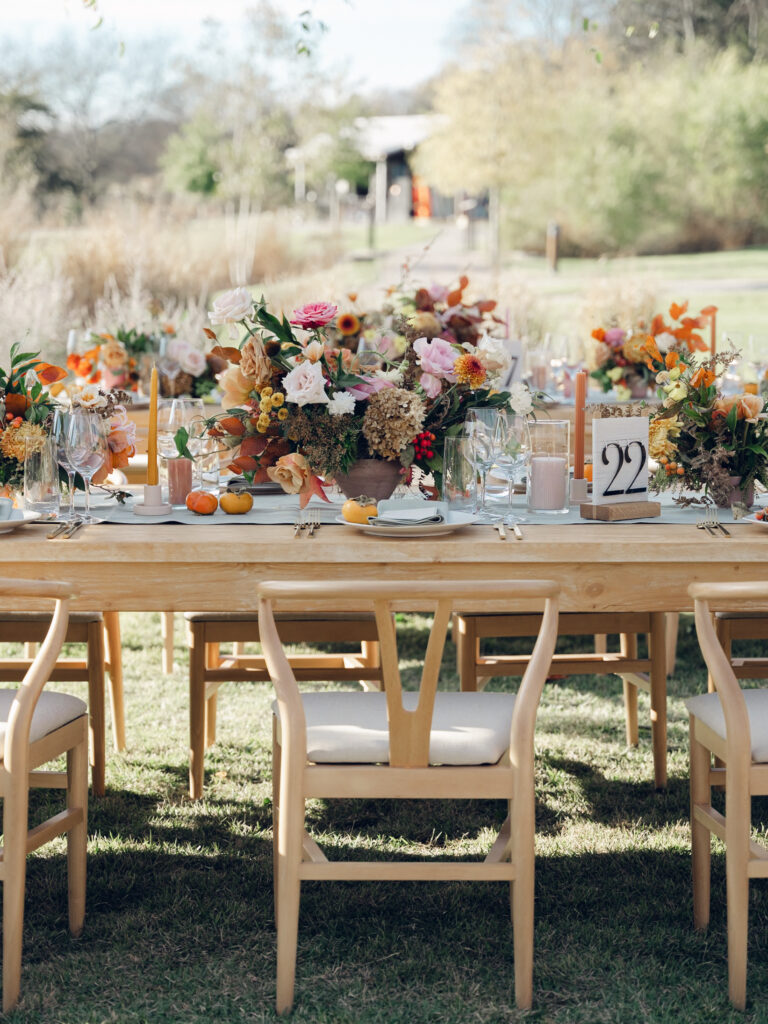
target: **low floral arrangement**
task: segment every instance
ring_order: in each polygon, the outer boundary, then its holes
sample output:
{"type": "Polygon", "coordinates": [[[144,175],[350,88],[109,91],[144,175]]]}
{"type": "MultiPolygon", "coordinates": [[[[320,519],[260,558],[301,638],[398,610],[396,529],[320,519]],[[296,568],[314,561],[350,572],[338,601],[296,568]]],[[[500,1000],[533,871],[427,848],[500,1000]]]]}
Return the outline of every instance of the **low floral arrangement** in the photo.
{"type": "Polygon", "coordinates": [[[40,447],[46,435],[45,424],[56,402],[45,387],[63,380],[68,375],[65,369],[40,360],[37,352],[22,352],[16,342],[11,348],[9,370],[0,369],[0,490],[16,490],[22,486],[27,442],[40,447]]]}
{"type": "Polygon", "coordinates": [[[463,274],[455,289],[437,285],[421,287],[412,293],[399,292],[396,299],[410,326],[417,334],[428,339],[440,337],[453,343],[477,345],[481,338],[498,330],[503,321],[494,315],[497,304],[495,300],[480,299],[475,301],[466,300],[465,294],[470,280],[463,274]]]}
{"type": "MultiPolygon", "coordinates": [[[[484,337],[463,344],[435,335],[429,338],[413,324],[403,326],[404,349],[398,357],[379,353],[377,365],[361,365],[358,355],[334,344],[338,334],[338,307],[322,302],[306,305],[279,319],[269,311],[264,300],[254,302],[246,289],[236,289],[217,300],[209,317],[214,325],[239,324],[248,335],[239,348],[217,346],[212,353],[231,364],[219,379],[225,412],[207,420],[209,434],[219,438],[229,455],[229,468],[252,482],[276,481],[289,493],[299,493],[305,505],[312,493],[323,494],[319,479],[340,481],[359,460],[371,459],[398,465],[403,474],[415,465],[441,479],[443,441],[446,435],[460,432],[469,406],[511,406],[520,414],[531,410],[532,398],[524,384],[514,384],[511,392],[497,390],[509,369],[510,357],[500,340],[484,337]]],[[[176,438],[180,453],[189,455],[183,430],[176,438]]]]}
{"type": "Polygon", "coordinates": [[[655,340],[649,339],[645,345],[649,366],[655,377],[662,408],[649,419],[649,455],[659,463],[653,485],[657,490],[679,485],[686,490],[703,491],[723,508],[734,502],[736,493],[740,492],[745,503],[750,504],[755,480],[768,487],[768,418],[763,413],[764,399],[748,393],[725,397],[718,391],[717,382],[737,354],[731,351],[712,357],[696,366],[687,364],[674,352],[662,353],[655,340]]]}
{"type": "Polygon", "coordinates": [[[699,333],[716,311],[714,306],[705,307],[696,317],[687,316],[688,302],[681,304],[672,303],[669,308],[670,324],[666,323],[663,314],[655,315],[649,327],[643,322],[625,328],[616,324],[607,328],[599,327],[591,332],[595,343],[589,354],[591,377],[597,381],[604,392],[614,390],[618,400],[624,401],[642,396],[653,384],[655,373],[649,366],[645,346],[648,339],[652,339],[660,353],[675,352],[687,363],[694,352],[707,350],[707,345],[699,333]]]}
{"type": "Polygon", "coordinates": [[[179,395],[206,396],[216,388],[216,375],[222,368],[220,361],[206,357],[200,350],[178,335],[173,324],[166,324],[151,332],[121,327],[114,333],[91,334],[92,345],[86,352],[69,354],[66,367],[72,371],[78,385],[102,383],[106,389],[118,388],[133,392],[137,391],[141,380],[162,350],[164,357],[178,363],[179,371],[173,380],[166,374],[160,373],[161,393],[168,397],[179,395]]]}

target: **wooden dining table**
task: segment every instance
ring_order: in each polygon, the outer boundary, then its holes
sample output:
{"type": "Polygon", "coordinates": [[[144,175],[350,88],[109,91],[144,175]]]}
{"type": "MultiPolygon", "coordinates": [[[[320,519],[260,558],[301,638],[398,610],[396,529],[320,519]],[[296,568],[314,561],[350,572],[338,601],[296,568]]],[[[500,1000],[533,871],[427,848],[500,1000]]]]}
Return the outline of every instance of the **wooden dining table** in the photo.
{"type": "MultiPolygon", "coordinates": [[[[692,582],[768,579],[768,529],[756,524],[729,524],[730,537],[710,535],[691,525],[598,523],[523,527],[523,540],[503,539],[489,526],[470,526],[447,536],[394,539],[373,537],[341,525],[322,525],[311,538],[304,533],[295,538],[293,527],[238,524],[91,525],[67,540],[45,540],[45,527],[31,525],[0,537],[3,574],[10,577],[72,581],[78,592],[75,608],[126,611],[255,611],[258,585],[263,580],[399,579],[410,580],[485,578],[555,579],[562,587],[562,611],[686,611],[693,606],[686,590],[692,582]]],[[[104,792],[104,691],[90,693],[94,793],[104,792]]],[[[466,611],[498,611],[490,602],[480,602],[466,611]]],[[[328,610],[308,607],[293,611],[328,610]]]]}

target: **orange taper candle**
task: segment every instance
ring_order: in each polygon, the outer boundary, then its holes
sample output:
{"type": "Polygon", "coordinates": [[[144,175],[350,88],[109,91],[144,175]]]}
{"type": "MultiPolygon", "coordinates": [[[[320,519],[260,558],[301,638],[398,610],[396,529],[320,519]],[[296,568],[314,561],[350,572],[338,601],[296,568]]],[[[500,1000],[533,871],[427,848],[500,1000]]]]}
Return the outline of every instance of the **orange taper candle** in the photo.
{"type": "Polygon", "coordinates": [[[577,373],[575,379],[575,426],[574,449],[574,479],[584,479],[584,455],[585,433],[585,412],[587,389],[588,374],[585,369],[577,373]]]}
{"type": "Polygon", "coordinates": [[[157,370],[154,365],[151,372],[150,390],[149,424],[147,450],[148,467],[147,472],[147,485],[158,485],[157,441],[158,397],[158,379],[157,370]]]}
{"type": "Polygon", "coordinates": [[[710,326],[711,330],[710,345],[710,352],[713,357],[716,353],[716,313],[712,312],[710,316],[710,326]]]}

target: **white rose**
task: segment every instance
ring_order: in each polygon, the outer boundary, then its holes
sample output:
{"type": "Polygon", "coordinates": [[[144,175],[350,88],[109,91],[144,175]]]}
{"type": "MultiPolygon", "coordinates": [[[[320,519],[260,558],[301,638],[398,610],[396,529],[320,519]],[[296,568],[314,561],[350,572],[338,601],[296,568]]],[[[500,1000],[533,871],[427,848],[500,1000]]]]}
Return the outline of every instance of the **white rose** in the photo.
{"type": "Polygon", "coordinates": [[[526,415],[532,411],[533,407],[533,397],[528,387],[524,382],[518,381],[512,383],[509,389],[510,395],[510,405],[515,412],[520,415],[526,415]]]}
{"type": "Polygon", "coordinates": [[[663,332],[655,337],[656,344],[660,352],[664,353],[677,344],[677,339],[670,332],[663,332]]]}
{"type": "Polygon", "coordinates": [[[182,371],[195,377],[199,377],[205,370],[207,365],[205,355],[201,352],[189,345],[181,352],[177,358],[182,371]]]}
{"type": "Polygon", "coordinates": [[[511,366],[512,358],[505,342],[501,339],[483,335],[476,348],[476,354],[490,377],[503,379],[507,374],[511,366]]]}
{"type": "Polygon", "coordinates": [[[323,376],[321,364],[305,361],[295,366],[283,379],[283,389],[285,393],[286,401],[301,406],[308,404],[327,404],[329,399],[325,389],[326,382],[323,376]]]}
{"type": "Polygon", "coordinates": [[[244,319],[252,312],[253,301],[249,291],[244,287],[239,287],[226,292],[214,301],[212,310],[208,315],[211,323],[215,325],[229,323],[234,323],[244,319]]]}
{"type": "Polygon", "coordinates": [[[106,398],[99,388],[96,384],[86,384],[74,398],[74,403],[85,409],[94,410],[105,408],[107,404],[106,398]]]}
{"type": "Polygon", "coordinates": [[[338,416],[354,413],[355,399],[352,395],[346,392],[337,392],[331,399],[328,405],[328,413],[333,416],[338,416]]]}

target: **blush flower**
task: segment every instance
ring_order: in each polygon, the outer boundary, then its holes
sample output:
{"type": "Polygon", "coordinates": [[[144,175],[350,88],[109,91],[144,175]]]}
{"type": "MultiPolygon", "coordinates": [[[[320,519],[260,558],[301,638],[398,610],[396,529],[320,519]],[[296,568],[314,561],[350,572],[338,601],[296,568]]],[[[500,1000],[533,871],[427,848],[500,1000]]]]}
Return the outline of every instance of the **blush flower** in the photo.
{"type": "Polygon", "coordinates": [[[224,293],[213,302],[213,310],[208,314],[210,322],[214,325],[229,323],[230,324],[243,320],[252,312],[253,301],[247,287],[238,287],[224,293]]]}
{"type": "Polygon", "coordinates": [[[279,484],[285,493],[298,494],[307,487],[312,475],[311,469],[305,457],[298,453],[290,453],[280,457],[273,466],[268,467],[266,472],[270,480],[279,484]]]}
{"type": "Polygon", "coordinates": [[[426,338],[420,338],[413,342],[413,348],[418,358],[418,363],[424,373],[432,375],[436,378],[456,382],[456,376],[454,370],[457,354],[455,347],[449,342],[441,338],[434,338],[430,340],[426,338]]]}
{"type": "Polygon", "coordinates": [[[394,382],[386,377],[378,375],[370,375],[361,377],[360,382],[353,386],[346,388],[346,392],[357,400],[364,400],[370,397],[370,396],[383,390],[394,386],[394,382]]]}
{"type": "Polygon", "coordinates": [[[338,307],[329,303],[316,302],[307,304],[294,310],[290,320],[291,325],[308,330],[319,328],[327,325],[338,312],[338,307]]]}
{"type": "Polygon", "coordinates": [[[325,389],[326,381],[323,375],[321,364],[306,361],[299,364],[284,377],[283,386],[286,402],[297,404],[301,407],[307,404],[327,404],[329,399],[325,389]]]}

